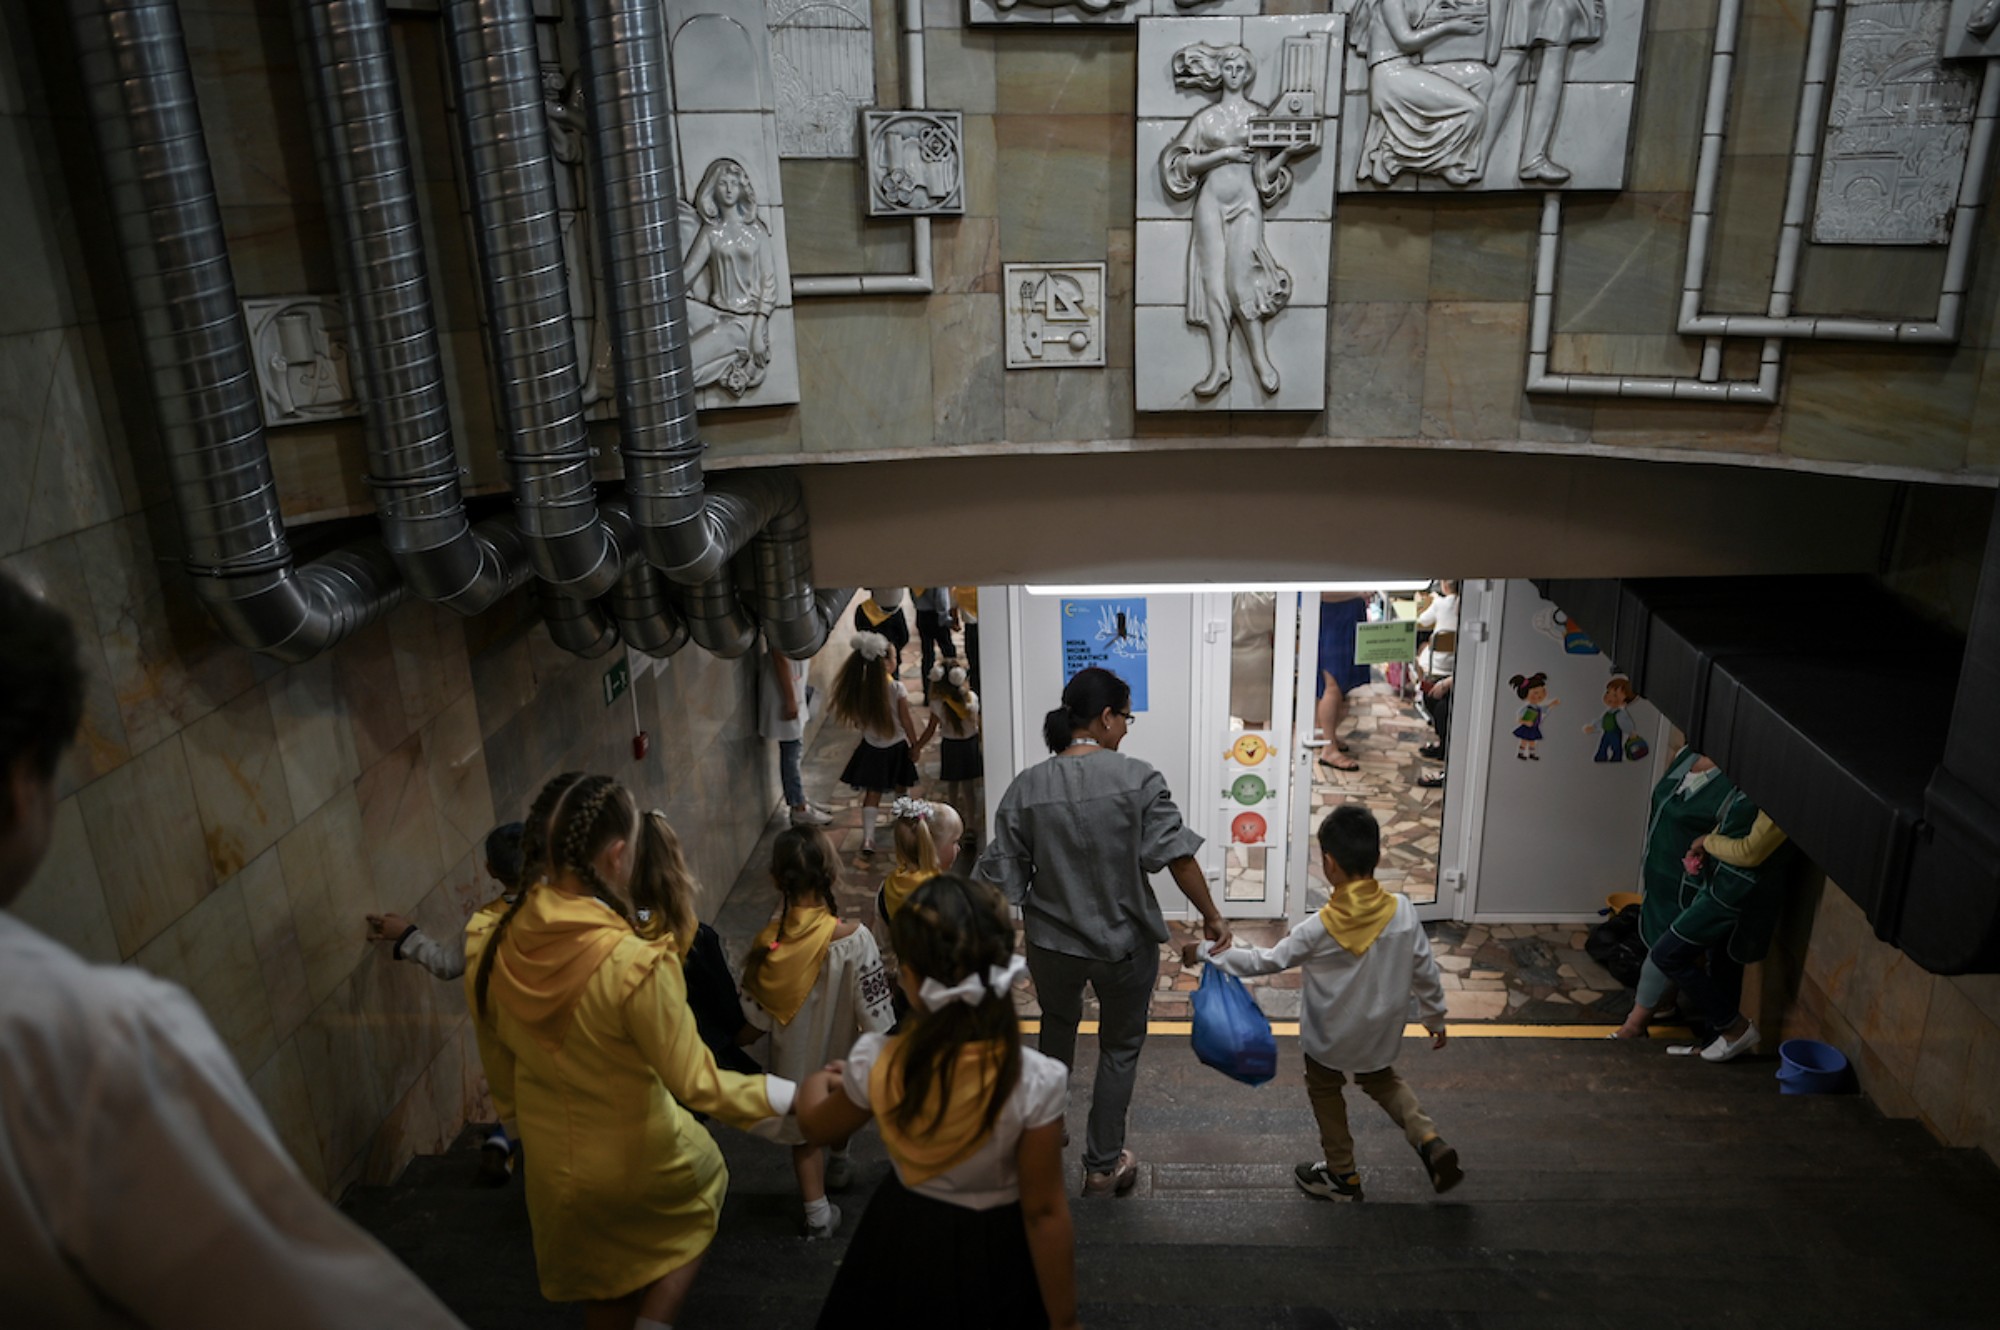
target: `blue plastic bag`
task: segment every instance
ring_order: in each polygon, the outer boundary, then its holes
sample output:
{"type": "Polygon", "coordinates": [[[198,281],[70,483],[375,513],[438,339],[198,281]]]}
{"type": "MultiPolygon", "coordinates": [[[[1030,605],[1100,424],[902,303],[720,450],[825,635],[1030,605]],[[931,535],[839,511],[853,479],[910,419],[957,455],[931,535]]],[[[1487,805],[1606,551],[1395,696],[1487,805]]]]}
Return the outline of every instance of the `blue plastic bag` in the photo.
{"type": "Polygon", "coordinates": [[[1193,1016],[1192,1044],[1198,1060],[1234,1079],[1253,1086],[1268,1082],[1276,1070],[1276,1045],[1268,1020],[1240,980],[1209,963],[1192,998],[1193,1016]]]}

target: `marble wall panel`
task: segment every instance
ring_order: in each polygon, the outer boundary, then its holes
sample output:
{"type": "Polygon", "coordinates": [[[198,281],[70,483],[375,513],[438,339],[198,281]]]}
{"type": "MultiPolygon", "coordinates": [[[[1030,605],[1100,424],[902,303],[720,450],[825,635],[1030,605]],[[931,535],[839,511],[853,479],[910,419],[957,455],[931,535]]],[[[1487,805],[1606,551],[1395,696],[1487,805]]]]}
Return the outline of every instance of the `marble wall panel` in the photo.
{"type": "Polygon", "coordinates": [[[1430,209],[1393,200],[1357,198],[1345,204],[1335,222],[1333,300],[1337,302],[1421,302],[1429,297],[1433,214],[1430,209]]]}
{"type": "Polygon", "coordinates": [[[330,1189],[343,1189],[389,1105],[383,1100],[374,1037],[376,1023],[360,1001],[360,975],[350,974],[320,1003],[293,1038],[304,1080],[320,1152],[321,1169],[330,1189]]]}
{"type": "Polygon", "coordinates": [[[1100,369],[1058,369],[1029,374],[1012,374],[1005,379],[1005,428],[1010,441],[1089,441],[1113,437],[1113,406],[1110,394],[1111,375],[1100,369]]]}
{"type": "Polygon", "coordinates": [[[439,877],[447,863],[439,842],[438,815],[432,791],[429,756],[422,732],[412,735],[373,766],[364,771],[354,787],[361,819],[362,839],[358,847],[364,853],[381,908],[409,914],[439,877]]]}
{"type": "Polygon", "coordinates": [[[401,688],[404,714],[412,727],[423,727],[454,702],[469,693],[472,684],[465,650],[463,617],[440,606],[410,598],[392,611],[387,620],[398,683],[401,688]]]}
{"type": "Polygon", "coordinates": [[[288,427],[268,432],[266,436],[281,511],[288,522],[301,523],[374,513],[373,499],[363,479],[368,469],[365,437],[358,421],[340,421],[288,427]]]}
{"type": "Polygon", "coordinates": [[[1551,362],[1558,372],[1603,375],[1638,376],[1690,376],[1697,373],[1701,356],[1700,341],[1672,335],[1646,334],[1558,333],[1552,337],[1551,362]]]}
{"type": "Polygon", "coordinates": [[[323,1150],[312,1112],[312,1102],[296,1043],[287,1039],[270,1058],[247,1079],[281,1141],[308,1179],[323,1191],[326,1185],[323,1150]]]}
{"type": "Polygon", "coordinates": [[[405,706],[392,637],[386,622],[378,621],[351,634],[335,651],[335,680],[349,720],[352,745],[358,768],[371,767],[406,739],[414,727],[405,706]]]}
{"type": "Polygon", "coordinates": [[[1527,341],[1528,317],[1525,304],[1490,302],[1434,302],[1429,306],[1422,419],[1422,434],[1433,438],[1488,439],[1516,437],[1527,341]]]}
{"type": "Polygon", "coordinates": [[[214,884],[180,737],[176,734],[90,784],[78,796],[121,956],[130,957],[210,893],[214,884]]]}
{"type": "Polygon", "coordinates": [[[231,884],[239,890],[266,996],[273,1036],[280,1043],[286,1041],[310,1013],[313,1003],[279,851],[274,847],[244,867],[231,884]]]}
{"type": "Polygon", "coordinates": [[[1630,402],[1598,398],[1595,408],[1593,434],[1598,443],[1726,451],[1750,454],[1777,454],[1781,448],[1780,430],[1785,413],[1772,408],[1715,407],[1696,403],[1670,402],[1630,402]]]}
{"type": "Polygon", "coordinates": [[[1532,290],[1534,255],[1541,205],[1531,201],[1482,199],[1450,202],[1437,207],[1432,217],[1430,300],[1452,302],[1510,300],[1525,300],[1532,290]]]}
{"type": "Polygon", "coordinates": [[[316,1009],[347,980],[366,953],[365,915],[388,907],[378,897],[371,870],[359,802],[352,788],[341,791],[279,841],[278,852],[311,1002],[316,1009]]]}
{"type": "MultiPolygon", "coordinates": [[[[925,34],[925,60],[927,81],[941,90],[949,89],[949,103],[969,115],[990,115],[1000,108],[997,87],[1001,59],[997,35],[951,27],[928,28],[925,34]]],[[[1015,53],[1010,38],[1006,58],[1011,61],[1015,53]]]]}
{"type": "Polygon", "coordinates": [[[961,219],[942,219],[933,224],[932,236],[935,291],[940,295],[998,294],[1001,268],[999,241],[1000,228],[997,216],[969,216],[961,219]]]}
{"type": "Polygon", "coordinates": [[[263,1065],[276,1048],[266,988],[240,885],[232,881],[218,888],[132,957],[133,964],[191,991],[241,1067],[247,1072],[263,1065]]]}
{"type": "Polygon", "coordinates": [[[1823,460],[1864,461],[1955,471],[1965,463],[1982,352],[1960,347],[1941,363],[1939,355],[1902,348],[1868,348],[1820,343],[1788,347],[1788,382],[1783,430],[1784,451],[1790,456],[1823,460]]]}
{"type": "Polygon", "coordinates": [[[1004,413],[1001,303],[997,297],[982,295],[934,296],[930,301],[932,395],[935,441],[942,443],[986,442],[1004,437],[1004,413]]]}
{"type": "Polygon", "coordinates": [[[921,446],[931,440],[932,408],[922,388],[931,382],[929,322],[920,304],[891,298],[874,298],[815,304],[802,311],[798,326],[802,393],[815,404],[800,423],[806,452],[874,450],[921,446]]]}
{"type": "Polygon", "coordinates": [[[1069,34],[1017,33],[997,42],[994,110],[1006,115],[1032,117],[1129,114],[1135,92],[1132,37],[1125,34],[1110,34],[1082,43],[1069,34]]]}
{"type": "Polygon", "coordinates": [[[1003,114],[993,119],[1001,194],[999,205],[1001,259],[1013,262],[1091,262],[1103,258],[1106,230],[1131,213],[1113,213],[1105,166],[1106,144],[1130,140],[1130,116],[1076,114],[1048,117],[1003,114]]]}
{"type": "Polygon", "coordinates": [[[47,122],[18,116],[0,118],[0,178],[12,182],[0,195],[0,253],[7,255],[8,299],[0,304],[0,336],[56,329],[90,316],[81,287],[71,281],[65,230],[73,226],[70,199],[61,181],[53,176],[49,164],[56,151],[53,131],[47,122]]]}
{"type": "Polygon", "coordinates": [[[280,754],[275,725],[264,688],[260,685],[186,728],[182,735],[189,774],[215,881],[223,882],[272,845],[294,822],[294,812],[280,754]]]}
{"type": "Polygon", "coordinates": [[[246,6],[230,10],[192,8],[183,13],[183,27],[219,201],[226,206],[288,203],[298,199],[317,201],[318,187],[310,141],[304,91],[287,11],[273,6],[246,6]]]}
{"type": "Polygon", "coordinates": [[[1326,433],[1338,438],[1415,438],[1421,431],[1428,320],[1424,304],[1416,302],[1340,302],[1331,307],[1328,347],[1328,396],[1326,433]]]}
{"type": "Polygon", "coordinates": [[[1586,444],[1591,441],[1599,398],[1566,398],[1522,392],[1518,407],[1519,423],[1518,438],[1525,441],[1573,444],[1586,444]]]}
{"type": "Polygon", "coordinates": [[[347,701],[339,685],[337,656],[325,654],[287,669],[266,684],[286,786],[295,816],[308,814],[358,777],[360,768],[347,701]]]}
{"type": "Polygon", "coordinates": [[[50,604],[68,615],[76,632],[77,657],[85,682],[84,708],[76,738],[63,753],[57,773],[56,792],[61,799],[130,758],[130,749],[101,639],[97,635],[79,548],[74,538],[62,538],[37,545],[0,561],[0,569],[40,594],[50,604]]]}
{"type": "MultiPolygon", "coordinates": [[[[963,119],[964,170],[966,175],[965,214],[970,217],[992,219],[998,217],[1001,195],[995,117],[988,115],[965,115],[963,119]]],[[[937,264],[938,232],[942,225],[957,219],[939,218],[933,222],[934,269],[937,264]]]]}
{"type": "Polygon", "coordinates": [[[474,697],[468,692],[444,711],[422,735],[442,861],[449,865],[482,841],[498,820],[495,814],[474,697]]]}
{"type": "MultiPolygon", "coordinates": [[[[2000,350],[1986,350],[1983,355],[1978,391],[1974,404],[1974,421],[1985,422],[2000,419],[2000,350]]],[[[1976,428],[1971,431],[1966,462],[1968,469],[1985,474],[2000,473],[2000,431],[1984,428],[1976,428]]]]}
{"type": "Polygon", "coordinates": [[[19,918],[89,961],[116,965],[122,957],[79,801],[70,797],[57,805],[49,849],[36,875],[8,909],[19,918]]]}
{"type": "Polygon", "coordinates": [[[1747,156],[1783,156],[1792,147],[1809,30],[1808,15],[1792,0],[1748,0],[1738,38],[1731,106],[1729,153],[1747,156]]]}
{"type": "Polygon", "coordinates": [[[79,531],[122,515],[123,506],[111,444],[97,400],[82,331],[71,329],[0,337],[0,428],[10,440],[16,483],[8,487],[14,494],[0,509],[0,550],[12,551],[79,531]]]}
{"type": "Polygon", "coordinates": [[[231,267],[240,298],[295,296],[303,292],[333,293],[339,289],[329,225],[321,210],[296,203],[232,205],[221,210],[231,267]]]}
{"type": "Polygon", "coordinates": [[[1945,250],[1941,247],[1826,245],[1807,244],[1803,251],[1794,308],[1803,311],[1825,311],[1853,317],[1875,317],[1929,322],[1935,319],[1944,276],[1945,250]]]}
{"type": "Polygon", "coordinates": [[[480,733],[483,740],[516,715],[533,700],[535,693],[533,672],[526,632],[519,630],[468,653],[468,663],[472,695],[478,711],[480,733]]]}
{"type": "Polygon", "coordinates": [[[1650,334],[1673,330],[1678,312],[1689,208],[1685,194],[1627,194],[1609,200],[1585,199],[1572,201],[1564,208],[1564,242],[1559,257],[1555,327],[1562,332],[1650,334]]]}
{"type": "Polygon", "coordinates": [[[1934,980],[1930,991],[1911,1090],[1918,1107],[1935,1134],[1948,1141],[1959,1133],[1967,1107],[1967,1072],[1974,1040],[1982,1029],[1992,1028],[1979,1011],[1948,981],[1934,980]]]}

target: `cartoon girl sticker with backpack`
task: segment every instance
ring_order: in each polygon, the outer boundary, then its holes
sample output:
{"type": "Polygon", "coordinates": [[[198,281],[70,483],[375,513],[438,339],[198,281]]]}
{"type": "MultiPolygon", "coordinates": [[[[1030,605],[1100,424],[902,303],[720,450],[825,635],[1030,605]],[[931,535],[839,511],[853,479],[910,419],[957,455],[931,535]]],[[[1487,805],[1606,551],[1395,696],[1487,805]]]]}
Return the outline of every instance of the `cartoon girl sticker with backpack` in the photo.
{"type": "Polygon", "coordinates": [[[1518,739],[1517,759],[1539,761],[1535,747],[1543,738],[1542,723],[1548,711],[1559,704],[1559,700],[1548,697],[1546,673],[1536,673],[1528,676],[1515,675],[1508,681],[1524,704],[1519,713],[1513,735],[1518,739]]]}

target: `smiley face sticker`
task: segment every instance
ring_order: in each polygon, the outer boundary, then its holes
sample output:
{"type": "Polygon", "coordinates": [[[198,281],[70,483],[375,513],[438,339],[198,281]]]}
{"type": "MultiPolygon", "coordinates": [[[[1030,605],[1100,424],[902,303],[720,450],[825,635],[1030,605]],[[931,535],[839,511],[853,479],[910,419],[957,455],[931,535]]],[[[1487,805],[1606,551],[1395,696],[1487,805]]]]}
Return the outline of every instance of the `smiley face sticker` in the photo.
{"type": "Polygon", "coordinates": [[[1263,735],[1247,733],[1238,737],[1225,755],[1242,766],[1256,766],[1275,751],[1263,735]]]}
{"type": "Polygon", "coordinates": [[[1235,801],[1244,806],[1253,806],[1266,800],[1270,792],[1269,788],[1260,776],[1248,772],[1236,778],[1230,787],[1228,793],[1235,801]]]}

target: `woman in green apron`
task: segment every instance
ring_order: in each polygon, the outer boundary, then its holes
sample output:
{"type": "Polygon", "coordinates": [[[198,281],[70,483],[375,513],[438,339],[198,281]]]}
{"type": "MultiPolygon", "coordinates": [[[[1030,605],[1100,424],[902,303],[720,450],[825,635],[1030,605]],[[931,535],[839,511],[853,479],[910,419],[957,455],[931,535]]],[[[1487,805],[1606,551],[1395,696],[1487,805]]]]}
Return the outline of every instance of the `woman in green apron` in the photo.
{"type": "Polygon", "coordinates": [[[1639,933],[1649,952],[1638,986],[1633,1010],[1613,1037],[1632,1039],[1646,1038],[1648,1024],[1672,987],[1672,981],[1651,959],[1650,950],[1669,932],[1678,915],[1693,902],[1700,889],[1699,879],[1687,873],[1683,861],[1693,841],[1716,827],[1718,812],[1735,789],[1711,759],[1683,746],[1653,791],[1642,865],[1643,894],[1639,933]]]}

